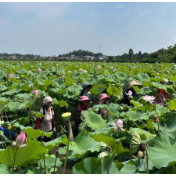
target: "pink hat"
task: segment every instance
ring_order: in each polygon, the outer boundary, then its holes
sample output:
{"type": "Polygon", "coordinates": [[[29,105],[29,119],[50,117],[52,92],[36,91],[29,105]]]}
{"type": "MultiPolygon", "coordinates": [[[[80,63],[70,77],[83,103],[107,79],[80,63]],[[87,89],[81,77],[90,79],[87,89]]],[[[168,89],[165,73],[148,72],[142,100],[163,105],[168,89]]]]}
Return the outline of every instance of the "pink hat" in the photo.
{"type": "Polygon", "coordinates": [[[108,95],[104,93],[102,94],[101,95],[100,100],[101,100],[106,98],[111,99],[111,97],[107,96],[108,95]]]}
{"type": "Polygon", "coordinates": [[[88,102],[92,101],[86,96],[81,96],[80,101],[80,102],[85,101],[90,101],[88,102]]]}

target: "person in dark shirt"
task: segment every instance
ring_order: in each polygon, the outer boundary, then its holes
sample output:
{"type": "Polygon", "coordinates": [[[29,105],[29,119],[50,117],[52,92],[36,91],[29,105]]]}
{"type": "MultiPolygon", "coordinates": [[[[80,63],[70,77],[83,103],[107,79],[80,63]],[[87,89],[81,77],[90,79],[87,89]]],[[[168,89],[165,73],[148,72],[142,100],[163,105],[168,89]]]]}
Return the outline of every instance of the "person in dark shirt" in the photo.
{"type": "Polygon", "coordinates": [[[85,96],[89,97],[89,94],[88,93],[92,86],[91,85],[87,83],[83,83],[83,87],[82,85],[83,88],[80,94],[80,96],[85,96]]]}
{"type": "Polygon", "coordinates": [[[3,126],[0,126],[0,130],[4,133],[5,136],[9,138],[11,134],[12,139],[13,139],[19,135],[7,129],[2,127],[3,126]]]}
{"type": "Polygon", "coordinates": [[[129,107],[130,105],[130,98],[131,100],[134,96],[138,96],[137,95],[135,91],[132,86],[140,86],[140,84],[133,80],[130,84],[128,89],[126,91],[124,95],[124,103],[128,105],[129,107]]]}

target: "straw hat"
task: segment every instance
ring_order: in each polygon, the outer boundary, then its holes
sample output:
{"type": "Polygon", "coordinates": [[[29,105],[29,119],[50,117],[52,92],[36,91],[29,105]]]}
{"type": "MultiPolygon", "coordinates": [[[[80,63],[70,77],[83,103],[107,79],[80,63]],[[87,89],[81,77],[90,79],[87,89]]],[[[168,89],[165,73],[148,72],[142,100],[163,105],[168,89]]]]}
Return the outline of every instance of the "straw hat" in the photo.
{"type": "Polygon", "coordinates": [[[140,84],[133,80],[130,84],[132,86],[140,86],[140,84]]]}

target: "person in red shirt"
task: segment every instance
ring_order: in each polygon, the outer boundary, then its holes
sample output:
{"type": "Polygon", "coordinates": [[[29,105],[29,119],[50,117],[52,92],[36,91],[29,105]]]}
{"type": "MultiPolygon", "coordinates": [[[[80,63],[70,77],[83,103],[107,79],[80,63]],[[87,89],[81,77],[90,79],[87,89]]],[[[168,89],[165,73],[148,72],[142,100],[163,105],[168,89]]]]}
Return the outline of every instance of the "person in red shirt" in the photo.
{"type": "MultiPolygon", "coordinates": [[[[163,89],[158,89],[158,93],[161,93],[165,95],[168,93],[163,89]]],[[[167,84],[163,81],[160,81],[160,84],[165,85],[167,84]]]]}
{"type": "MultiPolygon", "coordinates": [[[[172,99],[173,97],[173,95],[172,94],[168,94],[164,89],[158,89],[158,93],[162,93],[165,97],[167,99],[172,99]]],[[[160,81],[160,84],[165,85],[166,85],[165,81],[160,81]]]]}

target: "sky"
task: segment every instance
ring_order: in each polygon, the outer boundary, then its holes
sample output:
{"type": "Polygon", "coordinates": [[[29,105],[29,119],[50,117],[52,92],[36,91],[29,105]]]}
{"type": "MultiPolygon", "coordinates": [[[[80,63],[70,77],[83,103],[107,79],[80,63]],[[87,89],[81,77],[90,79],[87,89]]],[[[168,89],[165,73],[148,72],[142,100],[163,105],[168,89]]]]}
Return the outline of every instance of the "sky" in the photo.
{"type": "Polygon", "coordinates": [[[55,2],[51,3],[43,2],[27,2],[29,3],[21,2],[17,3],[13,2],[0,2],[0,53],[10,53],[31,54],[35,54],[43,56],[52,56],[67,53],[71,51],[80,49],[98,53],[99,51],[105,55],[113,55],[111,56],[121,55],[128,52],[131,47],[136,54],[140,51],[143,53],[146,52],[150,53],[162,48],[166,48],[171,45],[173,46],[176,42],[176,2],[163,3],[161,2],[140,2],[69,2],[55,2]]]}

